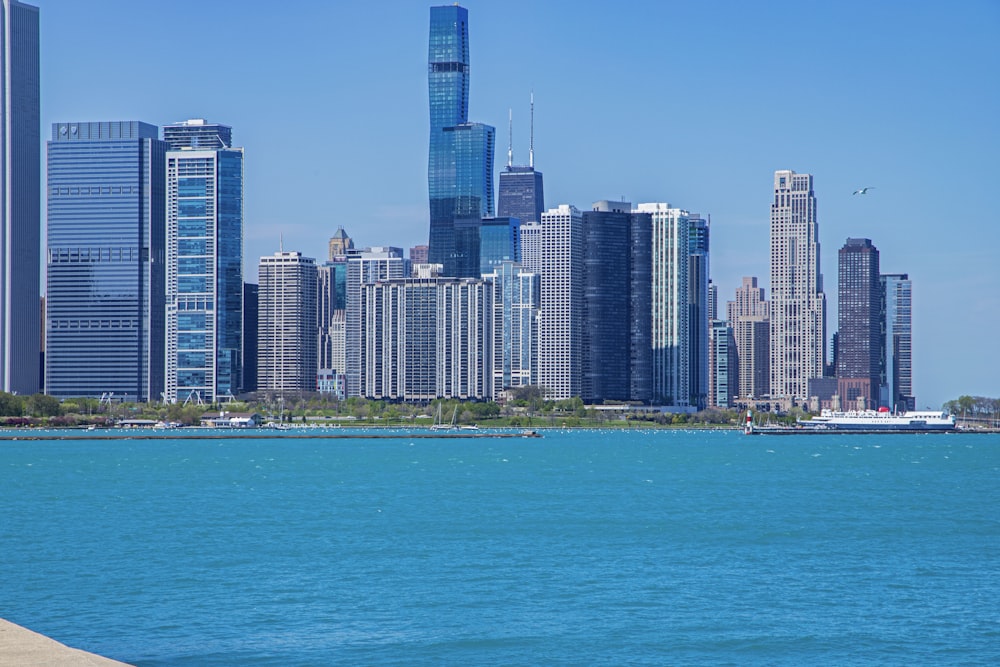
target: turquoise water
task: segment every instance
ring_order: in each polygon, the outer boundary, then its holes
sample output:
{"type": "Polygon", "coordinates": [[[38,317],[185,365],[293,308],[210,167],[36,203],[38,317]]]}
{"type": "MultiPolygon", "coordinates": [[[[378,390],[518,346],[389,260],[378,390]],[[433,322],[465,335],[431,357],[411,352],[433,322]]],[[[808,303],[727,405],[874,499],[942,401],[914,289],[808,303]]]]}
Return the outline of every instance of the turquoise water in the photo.
{"type": "Polygon", "coordinates": [[[789,436],[748,438],[733,432],[649,432],[547,431],[542,439],[447,439],[69,440],[0,442],[0,616],[74,646],[138,665],[803,665],[1000,664],[1000,435],[789,436]]]}

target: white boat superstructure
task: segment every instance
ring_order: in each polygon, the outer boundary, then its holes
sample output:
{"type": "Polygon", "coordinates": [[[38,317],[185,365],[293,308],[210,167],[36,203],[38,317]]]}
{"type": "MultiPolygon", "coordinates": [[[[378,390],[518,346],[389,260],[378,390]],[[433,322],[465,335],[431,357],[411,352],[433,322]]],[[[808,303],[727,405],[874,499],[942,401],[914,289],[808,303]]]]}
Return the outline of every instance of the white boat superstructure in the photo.
{"type": "Polygon", "coordinates": [[[808,420],[802,420],[797,423],[804,428],[815,429],[877,431],[950,431],[956,428],[955,416],[946,412],[929,410],[892,413],[885,407],[879,410],[853,411],[839,411],[823,410],[820,415],[808,420]]]}

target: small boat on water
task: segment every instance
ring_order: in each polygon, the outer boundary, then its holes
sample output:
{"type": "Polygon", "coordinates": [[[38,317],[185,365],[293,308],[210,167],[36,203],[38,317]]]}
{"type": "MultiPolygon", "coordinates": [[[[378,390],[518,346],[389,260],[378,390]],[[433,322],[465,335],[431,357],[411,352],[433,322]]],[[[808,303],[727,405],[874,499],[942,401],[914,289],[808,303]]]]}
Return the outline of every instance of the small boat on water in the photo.
{"type": "Polygon", "coordinates": [[[446,424],[442,422],[442,407],[439,403],[437,413],[434,424],[429,428],[434,431],[450,431],[459,430],[457,423],[457,405],[454,409],[452,419],[450,424],[446,424]]]}

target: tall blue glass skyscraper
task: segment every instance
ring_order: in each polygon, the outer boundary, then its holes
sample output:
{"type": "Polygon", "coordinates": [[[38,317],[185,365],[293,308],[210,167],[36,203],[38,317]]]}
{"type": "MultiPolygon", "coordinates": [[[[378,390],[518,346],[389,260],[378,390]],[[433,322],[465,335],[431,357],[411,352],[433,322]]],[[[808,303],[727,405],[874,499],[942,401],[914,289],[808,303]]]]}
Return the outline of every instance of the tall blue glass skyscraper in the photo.
{"type": "Polygon", "coordinates": [[[47,277],[45,387],[49,395],[64,397],[108,395],[130,401],[159,401],[164,387],[165,202],[165,143],[158,139],[158,127],[135,121],[126,122],[54,123],[48,149],[47,277]]]}
{"type": "Polygon", "coordinates": [[[40,292],[39,288],[40,238],[40,208],[39,23],[38,8],[12,0],[0,0],[0,390],[28,394],[38,392],[40,382],[40,292]]]}
{"type": "Polygon", "coordinates": [[[520,263],[521,259],[520,246],[520,222],[517,218],[503,217],[483,219],[479,230],[480,234],[479,247],[479,275],[490,274],[505,261],[520,263]]]}
{"type": "Polygon", "coordinates": [[[710,230],[709,221],[696,214],[691,214],[689,219],[688,294],[690,344],[689,386],[690,404],[698,409],[705,409],[708,399],[709,369],[709,329],[711,317],[708,312],[709,258],[709,245],[710,230]]]}
{"type": "Polygon", "coordinates": [[[167,153],[167,208],[166,401],[198,400],[211,403],[239,392],[242,388],[243,314],[243,150],[228,145],[228,126],[210,125],[201,119],[178,124],[198,131],[176,131],[178,126],[165,127],[164,136],[170,149],[167,153]],[[204,144],[205,130],[214,128],[218,143],[204,144]]]}
{"type": "Polygon", "coordinates": [[[428,64],[430,131],[428,169],[429,205],[430,209],[429,262],[443,265],[445,275],[460,277],[479,276],[477,221],[494,214],[493,191],[493,165],[495,130],[492,126],[468,122],[469,64],[468,11],[457,5],[431,7],[428,64]]]}

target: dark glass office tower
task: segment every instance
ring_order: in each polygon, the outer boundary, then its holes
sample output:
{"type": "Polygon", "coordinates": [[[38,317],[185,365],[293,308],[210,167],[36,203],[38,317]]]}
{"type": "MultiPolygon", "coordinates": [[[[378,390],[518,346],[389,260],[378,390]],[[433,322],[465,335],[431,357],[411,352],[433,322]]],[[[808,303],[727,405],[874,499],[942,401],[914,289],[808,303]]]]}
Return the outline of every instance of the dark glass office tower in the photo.
{"type": "Polygon", "coordinates": [[[505,217],[516,217],[526,223],[531,222],[539,222],[544,208],[543,180],[542,173],[537,171],[531,166],[517,166],[509,165],[499,175],[498,216],[505,217]]]}
{"type": "Polygon", "coordinates": [[[509,131],[508,160],[505,171],[499,174],[498,216],[519,218],[524,224],[540,222],[544,206],[543,180],[541,172],[537,172],[534,167],[533,131],[534,101],[532,93],[531,102],[531,115],[529,149],[529,162],[527,166],[517,166],[513,164],[513,121],[511,116],[509,131]]]}
{"type": "Polygon", "coordinates": [[[429,262],[443,264],[445,275],[461,277],[478,276],[479,263],[478,252],[478,220],[494,213],[492,180],[495,131],[492,126],[468,122],[469,62],[468,11],[457,5],[431,7],[428,65],[430,128],[428,168],[429,203],[430,213],[429,262]]]}
{"type": "Polygon", "coordinates": [[[850,238],[839,251],[838,349],[837,354],[838,391],[844,408],[863,407],[856,402],[863,397],[864,407],[870,409],[877,406],[879,394],[881,344],[881,302],[882,298],[879,265],[879,252],[870,239],[850,238]]]}
{"type": "Polygon", "coordinates": [[[604,400],[650,400],[651,374],[651,215],[631,212],[631,203],[601,201],[594,204],[594,210],[583,213],[584,247],[584,300],[582,399],[588,402],[600,402],[604,400]]]}
{"type": "Polygon", "coordinates": [[[0,5],[0,390],[28,395],[39,391],[40,327],[39,307],[40,303],[39,270],[41,241],[40,226],[40,144],[39,13],[37,7],[12,0],[1,0],[0,5]]]}
{"type": "Polygon", "coordinates": [[[110,122],[56,123],[48,147],[47,288],[45,388],[48,394],[59,397],[93,396],[141,402],[161,400],[164,389],[165,319],[165,165],[166,143],[158,139],[158,127],[137,121],[110,122]]]}

